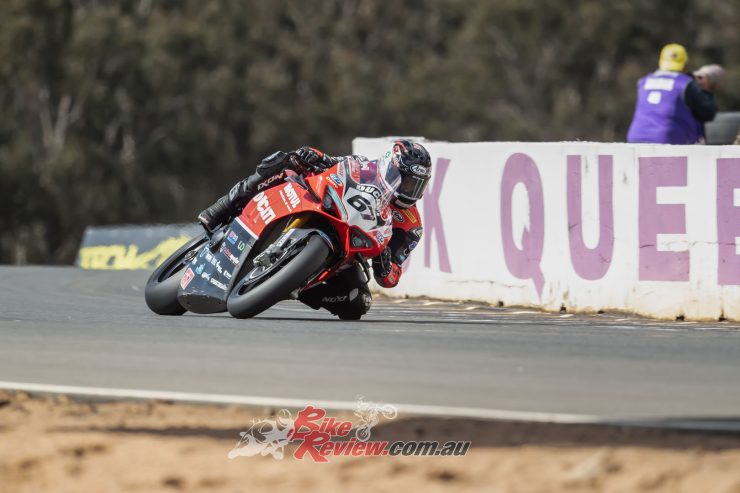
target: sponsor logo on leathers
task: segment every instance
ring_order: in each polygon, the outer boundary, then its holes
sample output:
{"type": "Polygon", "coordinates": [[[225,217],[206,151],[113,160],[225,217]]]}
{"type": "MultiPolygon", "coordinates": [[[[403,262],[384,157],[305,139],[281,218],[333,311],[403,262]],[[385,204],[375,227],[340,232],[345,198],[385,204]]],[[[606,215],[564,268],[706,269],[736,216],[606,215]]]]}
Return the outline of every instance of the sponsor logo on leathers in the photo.
{"type": "Polygon", "coordinates": [[[284,174],[282,172],[278,174],[268,178],[262,182],[258,184],[257,189],[258,191],[263,189],[267,187],[269,185],[283,178],[284,174]]]}
{"type": "Polygon", "coordinates": [[[336,303],[345,301],[348,298],[345,294],[344,296],[324,297],[321,301],[325,303],[336,303]]]}

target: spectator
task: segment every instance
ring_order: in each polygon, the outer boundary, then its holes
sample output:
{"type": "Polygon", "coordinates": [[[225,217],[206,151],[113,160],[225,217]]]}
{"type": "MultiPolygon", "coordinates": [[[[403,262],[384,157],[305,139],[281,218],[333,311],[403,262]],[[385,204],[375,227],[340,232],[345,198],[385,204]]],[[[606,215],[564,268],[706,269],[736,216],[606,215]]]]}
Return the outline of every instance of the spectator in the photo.
{"type": "Polygon", "coordinates": [[[714,64],[706,65],[701,67],[693,73],[695,79],[702,90],[711,93],[715,93],[723,87],[725,83],[725,70],[720,65],[714,64]]]}
{"type": "MultiPolygon", "coordinates": [[[[694,78],[703,91],[710,93],[712,95],[723,88],[725,84],[725,70],[720,65],[714,64],[710,64],[701,67],[693,73],[694,78]]],[[[732,127],[737,128],[738,122],[738,117],[732,118],[731,114],[726,114],[712,125],[711,136],[705,133],[706,139],[706,143],[717,144],[727,144],[731,143],[733,130],[726,127],[732,127]]]]}
{"type": "MultiPolygon", "coordinates": [[[[639,80],[637,100],[634,116],[628,132],[627,142],[638,143],[695,144],[703,139],[703,122],[713,120],[717,110],[712,93],[702,88],[699,82],[690,75],[683,72],[689,57],[684,47],[678,44],[669,44],[662,49],[659,61],[659,69],[639,80]]],[[[713,78],[718,72],[712,70],[713,78]]],[[[703,72],[702,77],[708,77],[707,73],[703,72]]]]}

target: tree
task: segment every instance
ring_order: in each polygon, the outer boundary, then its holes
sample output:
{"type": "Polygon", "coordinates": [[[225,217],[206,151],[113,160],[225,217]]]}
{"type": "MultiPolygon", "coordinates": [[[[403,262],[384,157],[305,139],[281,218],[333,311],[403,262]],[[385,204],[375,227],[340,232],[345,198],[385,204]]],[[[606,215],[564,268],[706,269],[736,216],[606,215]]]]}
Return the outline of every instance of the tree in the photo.
{"type": "MultiPolygon", "coordinates": [[[[573,0],[404,0],[391,4],[377,0],[197,0],[7,0],[0,3],[0,201],[1,215],[0,262],[71,262],[86,224],[187,221],[237,180],[250,173],[262,155],[310,144],[336,154],[347,153],[354,136],[419,135],[442,140],[623,140],[633,110],[636,79],[655,68],[660,46],[677,40],[688,47],[693,68],[709,62],[726,65],[730,80],[740,80],[740,50],[735,29],[740,23],[740,4],[715,0],[581,2],[573,0]]],[[[718,98],[722,109],[740,108],[740,86],[734,85],[718,98]]]]}

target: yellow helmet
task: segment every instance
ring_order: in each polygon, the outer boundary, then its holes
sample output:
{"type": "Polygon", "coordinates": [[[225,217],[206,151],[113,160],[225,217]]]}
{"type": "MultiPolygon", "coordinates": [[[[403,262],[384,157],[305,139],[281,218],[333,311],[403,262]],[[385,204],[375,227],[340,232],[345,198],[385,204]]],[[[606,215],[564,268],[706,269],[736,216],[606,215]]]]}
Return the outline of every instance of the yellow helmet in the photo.
{"type": "Polygon", "coordinates": [[[687,50],[682,45],[673,43],[674,44],[669,44],[664,47],[661,52],[659,62],[659,66],[660,70],[679,72],[683,71],[688,60],[687,50]]]}

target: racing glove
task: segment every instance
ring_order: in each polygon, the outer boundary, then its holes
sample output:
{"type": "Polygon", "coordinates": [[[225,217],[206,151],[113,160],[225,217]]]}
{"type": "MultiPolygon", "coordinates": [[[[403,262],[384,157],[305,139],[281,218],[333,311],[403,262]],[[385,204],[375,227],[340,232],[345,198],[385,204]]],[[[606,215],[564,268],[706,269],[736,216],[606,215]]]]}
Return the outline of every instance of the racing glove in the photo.
{"type": "Polygon", "coordinates": [[[391,288],[397,285],[400,279],[402,272],[401,266],[393,262],[391,253],[389,248],[385,248],[380,254],[372,260],[373,273],[376,281],[380,286],[387,288],[391,288]]]}
{"type": "Polygon", "coordinates": [[[295,151],[296,155],[314,171],[323,171],[331,166],[330,160],[327,157],[322,151],[308,146],[305,146],[295,151]]]}

